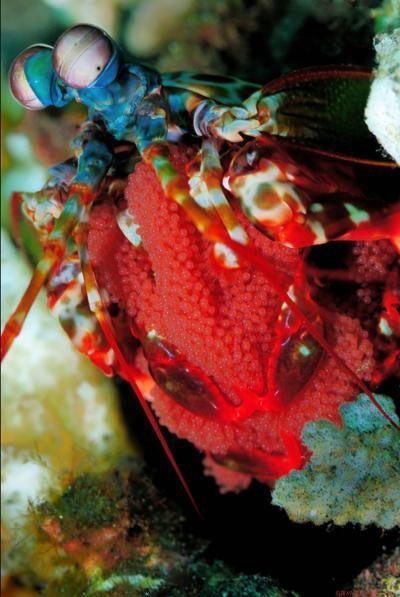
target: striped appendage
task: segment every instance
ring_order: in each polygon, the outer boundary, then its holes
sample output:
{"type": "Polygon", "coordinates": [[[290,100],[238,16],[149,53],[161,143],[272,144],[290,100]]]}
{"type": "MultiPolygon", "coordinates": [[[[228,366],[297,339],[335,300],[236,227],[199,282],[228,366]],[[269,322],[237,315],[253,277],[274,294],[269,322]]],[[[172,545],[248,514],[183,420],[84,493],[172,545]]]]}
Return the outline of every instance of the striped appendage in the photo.
{"type": "Polygon", "coordinates": [[[244,145],[234,156],[224,177],[224,185],[238,200],[243,211],[250,220],[268,236],[290,247],[298,248],[314,246],[334,240],[363,241],[389,238],[395,246],[399,247],[400,213],[399,196],[394,192],[384,200],[381,189],[392,186],[395,190],[400,182],[399,173],[389,168],[380,172],[377,166],[370,165],[369,170],[366,165],[350,164],[337,156],[326,155],[279,140],[263,137],[244,145]],[[371,172],[377,176],[370,190],[371,172]],[[382,178],[382,174],[387,174],[387,178],[382,178]],[[381,180],[381,187],[376,187],[381,180]]]}

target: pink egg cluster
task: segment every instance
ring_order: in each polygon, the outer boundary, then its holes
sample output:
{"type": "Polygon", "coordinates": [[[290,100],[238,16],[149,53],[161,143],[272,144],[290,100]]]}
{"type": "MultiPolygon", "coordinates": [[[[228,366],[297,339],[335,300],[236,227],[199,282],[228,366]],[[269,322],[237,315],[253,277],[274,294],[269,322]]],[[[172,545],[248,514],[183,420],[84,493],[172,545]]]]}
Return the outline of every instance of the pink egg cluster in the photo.
{"type": "MultiPolygon", "coordinates": [[[[117,208],[109,202],[100,203],[93,211],[90,222],[89,251],[100,285],[106,289],[110,297],[132,320],[143,336],[151,332],[162,338],[218,388],[228,408],[240,407],[249,392],[260,396],[268,392],[268,369],[271,364],[271,354],[276,338],[276,324],[282,303],[264,274],[250,265],[230,270],[222,268],[215,259],[213,248],[194,227],[181,208],[166,198],[152,169],[140,162],[129,178],[125,193],[126,206],[133,219],[142,243],[135,246],[123,235],[116,222],[117,208]]],[[[301,445],[301,433],[306,421],[324,418],[340,424],[339,405],[354,398],[359,393],[353,381],[341,373],[332,357],[324,355],[302,391],[279,411],[257,410],[238,420],[228,421],[222,417],[202,416],[185,407],[163,388],[155,388],[151,403],[161,422],[177,435],[188,440],[206,454],[206,470],[215,476],[224,490],[241,489],[254,477],[268,483],[305,462],[307,454],[301,445]]],[[[334,349],[361,379],[368,379],[373,367],[372,346],[356,318],[331,312],[329,341],[334,349]]],[[[253,243],[275,269],[294,275],[303,256],[301,252],[269,240],[239,215],[253,243]]],[[[182,172],[191,155],[189,149],[173,148],[174,166],[182,172]]]]}

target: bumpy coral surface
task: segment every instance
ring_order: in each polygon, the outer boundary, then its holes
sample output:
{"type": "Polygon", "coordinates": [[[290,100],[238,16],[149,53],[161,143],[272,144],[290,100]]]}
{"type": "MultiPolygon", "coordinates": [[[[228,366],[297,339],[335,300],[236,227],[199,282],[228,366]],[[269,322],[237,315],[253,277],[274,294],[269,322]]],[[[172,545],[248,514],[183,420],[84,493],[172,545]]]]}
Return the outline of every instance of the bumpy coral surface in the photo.
{"type": "MultiPolygon", "coordinates": [[[[231,413],[247,407],[253,398],[263,396],[268,392],[272,355],[277,343],[276,323],[282,303],[264,274],[250,265],[231,270],[221,268],[214,257],[213,248],[197,231],[180,208],[165,198],[153,171],[141,162],[129,179],[125,198],[141,239],[135,244],[125,239],[116,222],[117,207],[105,201],[94,209],[90,224],[89,247],[100,285],[106,288],[112,300],[132,318],[134,332],[144,344],[151,344],[150,337],[165,344],[163,354],[174,354],[181,364],[179,379],[166,372],[162,381],[163,390],[156,386],[152,392],[153,406],[163,424],[179,436],[187,439],[207,453],[207,468],[226,489],[242,488],[253,476],[268,482],[301,465],[306,452],[301,453],[299,440],[306,421],[324,418],[339,424],[339,407],[342,402],[354,399],[357,394],[354,382],[341,372],[332,358],[322,355],[299,391],[280,408],[249,408],[246,415],[236,418],[231,413]],[[210,405],[210,392],[219,399],[210,405]]],[[[362,378],[368,379],[372,364],[371,345],[356,319],[344,315],[330,313],[329,342],[345,362],[362,378]]],[[[299,252],[270,241],[238,214],[250,237],[268,262],[281,272],[293,277],[302,259],[299,252]]],[[[174,150],[175,166],[182,171],[191,154],[185,149],[174,150]]],[[[151,360],[152,347],[145,346],[146,357],[151,360]]],[[[291,383],[292,373],[289,369],[287,384],[291,383]]]]}
{"type": "MultiPolygon", "coordinates": [[[[278,480],[273,493],[273,503],[284,508],[292,520],[299,522],[311,521],[317,525],[331,521],[340,526],[350,522],[364,525],[374,524],[386,529],[392,528],[400,524],[400,436],[397,430],[384,419],[365,395],[361,395],[356,402],[346,404],[341,407],[343,427],[339,428],[326,421],[312,422],[305,426],[302,437],[304,442],[312,452],[312,457],[308,465],[301,471],[294,471],[285,478],[278,480]]],[[[380,404],[398,422],[393,402],[388,397],[376,396],[380,404]]]]}

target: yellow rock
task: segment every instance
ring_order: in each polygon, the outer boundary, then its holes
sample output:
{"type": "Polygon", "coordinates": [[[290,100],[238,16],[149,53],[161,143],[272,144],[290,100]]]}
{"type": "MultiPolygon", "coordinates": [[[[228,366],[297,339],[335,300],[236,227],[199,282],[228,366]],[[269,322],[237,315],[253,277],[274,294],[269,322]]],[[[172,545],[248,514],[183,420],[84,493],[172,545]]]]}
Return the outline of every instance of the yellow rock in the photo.
{"type": "MultiPolygon", "coordinates": [[[[48,311],[44,295],[40,296],[28,317],[21,333],[7,355],[2,366],[2,384],[3,388],[2,413],[3,427],[2,444],[30,450],[47,459],[53,468],[60,472],[75,467],[92,469],[97,462],[109,461],[110,456],[121,454],[131,450],[119,410],[117,394],[112,381],[108,379],[91,364],[88,359],[75,351],[59,324],[48,311]]],[[[6,233],[2,232],[2,325],[17,303],[30,278],[30,269],[9,240],[6,233]]]]}

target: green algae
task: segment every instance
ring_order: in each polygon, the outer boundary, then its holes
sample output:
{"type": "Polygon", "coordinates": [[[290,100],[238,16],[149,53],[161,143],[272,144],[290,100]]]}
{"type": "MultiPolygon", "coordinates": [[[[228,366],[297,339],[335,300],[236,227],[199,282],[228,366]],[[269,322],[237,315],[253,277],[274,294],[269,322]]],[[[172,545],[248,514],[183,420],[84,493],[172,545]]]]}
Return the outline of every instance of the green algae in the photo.
{"type": "Polygon", "coordinates": [[[38,512],[47,516],[53,516],[60,520],[62,529],[66,531],[73,529],[99,528],[113,524],[117,522],[122,510],[126,509],[126,501],[122,479],[118,471],[99,475],[85,474],[79,477],[58,497],[54,503],[46,503],[38,507],[38,512]]]}
{"type": "Polygon", "coordinates": [[[163,499],[152,483],[137,467],[135,462],[126,461],[106,473],[86,473],[69,482],[60,496],[46,501],[31,510],[37,528],[37,535],[43,550],[56,539],[60,561],[57,573],[45,579],[36,574],[36,584],[42,585],[42,594],[48,597],[75,595],[86,597],[105,595],[112,597],[138,596],[159,597],[184,597],[190,595],[205,597],[223,596],[228,597],[282,597],[293,595],[278,586],[272,579],[259,575],[248,575],[237,573],[219,560],[209,561],[206,556],[207,543],[188,532],[184,518],[175,505],[163,499]],[[103,531],[112,528],[116,533],[111,542],[94,540],[103,531]],[[57,534],[51,532],[52,527],[57,529],[57,534]]]}

